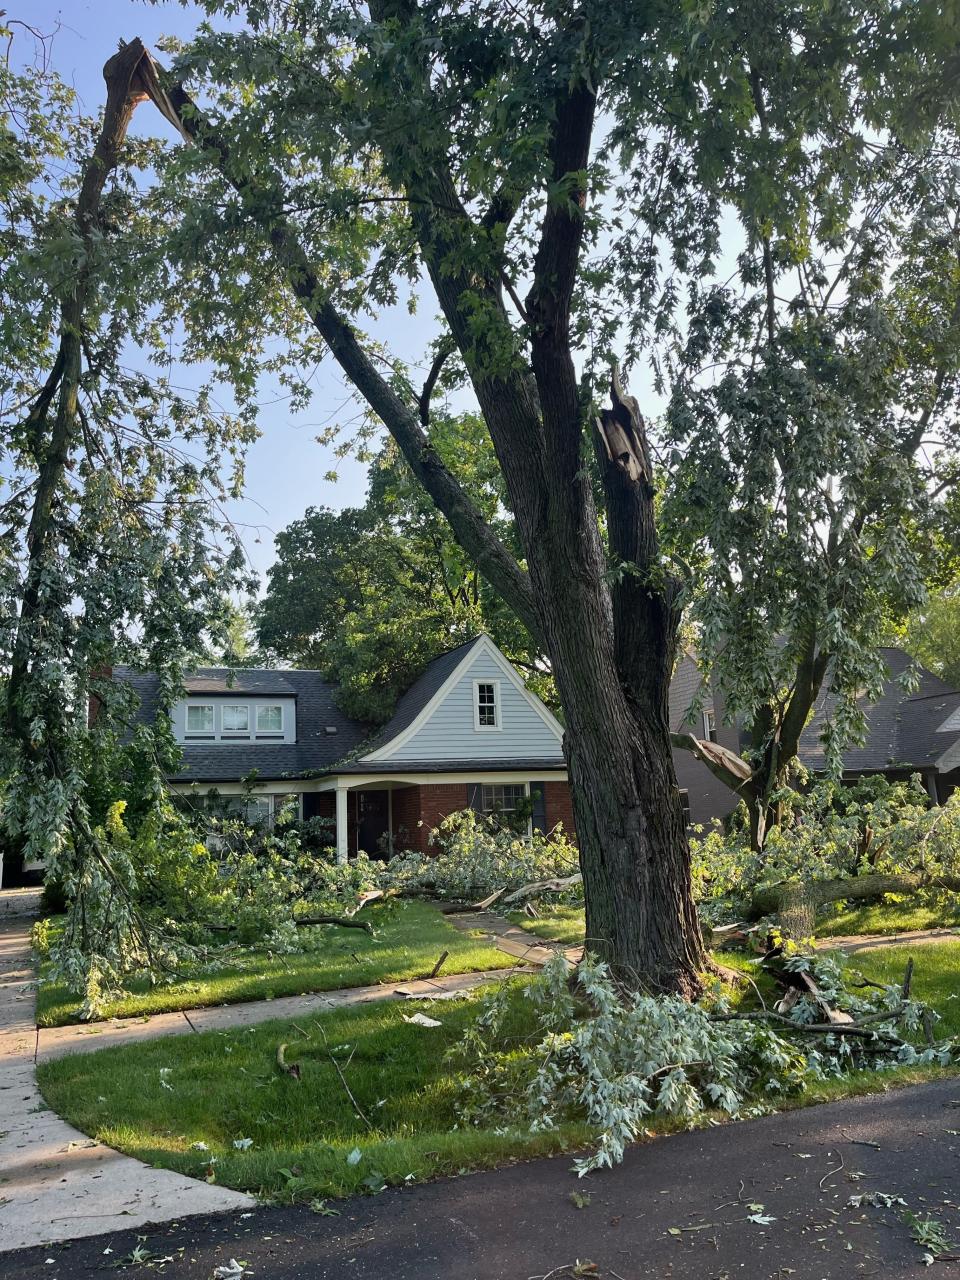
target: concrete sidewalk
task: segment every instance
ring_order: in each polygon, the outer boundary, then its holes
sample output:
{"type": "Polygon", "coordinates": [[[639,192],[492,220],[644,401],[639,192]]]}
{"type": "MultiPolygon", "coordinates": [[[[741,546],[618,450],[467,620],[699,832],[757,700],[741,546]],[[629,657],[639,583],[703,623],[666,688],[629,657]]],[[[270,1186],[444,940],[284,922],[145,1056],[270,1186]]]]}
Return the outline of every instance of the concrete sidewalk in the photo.
{"type": "Polygon", "coordinates": [[[501,980],[514,972],[534,972],[522,965],[511,969],[501,969],[440,977],[430,980],[413,980],[200,1008],[140,1017],[38,1029],[36,1036],[36,1062],[48,1061],[73,1053],[81,1053],[173,1035],[244,1028],[268,1021],[308,1016],[335,1009],[374,1002],[416,999],[440,1000],[454,998],[485,983],[501,980]]]}
{"type": "Polygon", "coordinates": [[[29,919],[12,917],[0,917],[0,1253],[125,1227],[136,1227],[191,1215],[252,1208],[256,1202],[248,1196],[144,1165],[88,1138],[47,1109],[36,1087],[34,1068],[37,1035],[34,1021],[33,978],[29,919]]]}

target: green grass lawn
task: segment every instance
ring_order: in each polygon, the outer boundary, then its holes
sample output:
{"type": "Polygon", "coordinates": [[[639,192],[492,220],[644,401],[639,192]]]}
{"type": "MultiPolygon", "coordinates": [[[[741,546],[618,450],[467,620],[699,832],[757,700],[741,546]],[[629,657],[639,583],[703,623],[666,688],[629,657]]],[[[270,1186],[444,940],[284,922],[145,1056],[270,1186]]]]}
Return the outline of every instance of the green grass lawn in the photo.
{"type": "Polygon", "coordinates": [[[547,940],[575,945],[583,942],[585,929],[584,907],[580,906],[554,905],[543,909],[540,915],[536,918],[528,916],[522,911],[508,912],[508,918],[511,922],[547,940]]]}
{"type": "Polygon", "coordinates": [[[383,1003],[323,1014],[296,1022],[278,1021],[240,1031],[184,1036],[64,1058],[37,1068],[40,1086],[47,1103],[82,1131],[141,1160],[202,1178],[209,1172],[211,1155],[218,1183],[282,1199],[340,1196],[380,1186],[503,1163],[516,1156],[544,1154],[584,1144],[588,1131],[572,1126],[558,1133],[537,1135],[453,1129],[455,1080],[443,1056],[477,1011],[476,998],[438,1004],[383,1003]],[[330,1059],[320,1026],[371,1129],[359,1118],[330,1059]],[[286,1061],[300,1064],[299,1083],[277,1068],[277,1047],[286,1041],[286,1061]],[[403,1021],[418,1009],[442,1022],[432,1029],[403,1021]],[[233,1142],[252,1139],[249,1149],[236,1150],[233,1142]],[[355,1149],[362,1154],[355,1164],[348,1159],[355,1149]],[[196,1142],[207,1143],[208,1151],[194,1149],[196,1142]]]}
{"type": "Polygon", "coordinates": [[[853,907],[821,920],[817,927],[817,936],[822,938],[855,935],[880,935],[941,927],[960,926],[960,907],[954,899],[946,899],[939,903],[919,904],[909,901],[888,901],[880,903],[853,907]]]}
{"type": "MultiPolygon", "coordinates": [[[[83,1132],[144,1161],[198,1177],[208,1176],[211,1156],[217,1182],[275,1198],[308,1201],[499,1164],[515,1158],[575,1149],[590,1139],[581,1125],[546,1134],[454,1129],[456,1076],[445,1054],[477,1012],[477,994],[443,1004],[384,1003],[227,1032],[175,1037],[64,1058],[38,1067],[38,1080],[47,1103],[83,1132]],[[286,1042],[286,1061],[299,1064],[302,1079],[298,1082],[278,1069],[277,1048],[286,1042]],[[403,1020],[419,1008],[442,1023],[439,1028],[420,1027],[403,1020]],[[327,1047],[338,1059],[364,1120],[350,1101],[327,1047]],[[247,1138],[253,1141],[245,1151],[233,1147],[247,1138]]],[[[938,1036],[960,1033],[960,970],[960,942],[896,948],[856,955],[849,966],[875,981],[900,981],[909,955],[915,958],[914,992],[941,1012],[938,1036]]],[[[892,1088],[946,1073],[929,1067],[863,1073],[818,1083],[801,1096],[777,1104],[789,1107],[892,1088]]],[[[725,964],[752,973],[757,962],[745,955],[720,955],[725,964]]],[[[650,1131],[666,1133],[678,1125],[654,1120],[650,1131]]],[[[747,987],[739,998],[748,1006],[755,996],[747,987]]],[[[519,1000],[516,1015],[523,1018],[526,1001],[519,1000]]]]}
{"type": "MultiPolygon", "coordinates": [[[[450,924],[432,905],[412,900],[393,900],[368,906],[362,916],[374,926],[374,936],[360,930],[325,926],[311,931],[319,940],[314,948],[286,955],[245,948],[224,957],[217,966],[182,972],[172,981],[151,985],[146,978],[127,982],[126,993],[109,1002],[103,1017],[124,1017],[410,979],[429,973],[444,949],[450,953],[440,973],[451,974],[510,967],[511,959],[477,935],[464,933],[450,924]]],[[[77,1021],[80,999],[63,985],[43,981],[43,966],[37,998],[37,1022],[42,1026],[55,1026],[77,1021]]]]}

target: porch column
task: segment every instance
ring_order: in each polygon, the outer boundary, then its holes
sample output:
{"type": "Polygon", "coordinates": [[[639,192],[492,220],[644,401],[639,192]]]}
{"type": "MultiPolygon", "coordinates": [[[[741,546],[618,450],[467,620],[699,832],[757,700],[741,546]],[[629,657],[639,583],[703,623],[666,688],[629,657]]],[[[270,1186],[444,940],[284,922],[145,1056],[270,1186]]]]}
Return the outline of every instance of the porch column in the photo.
{"type": "Polygon", "coordinates": [[[336,788],[336,856],[338,864],[346,864],[348,860],[348,819],[347,788],[338,784],[336,788]]]}

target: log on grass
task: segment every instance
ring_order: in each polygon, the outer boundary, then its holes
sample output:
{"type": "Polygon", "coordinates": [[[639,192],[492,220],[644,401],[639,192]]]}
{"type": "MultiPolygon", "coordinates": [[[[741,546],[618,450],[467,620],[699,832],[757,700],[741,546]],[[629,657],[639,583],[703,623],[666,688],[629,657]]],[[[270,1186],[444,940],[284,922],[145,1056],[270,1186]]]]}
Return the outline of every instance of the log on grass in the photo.
{"type": "Polygon", "coordinates": [[[856,877],[799,883],[791,882],[774,885],[757,890],[752,897],[747,914],[749,919],[755,920],[784,911],[800,901],[815,906],[837,901],[870,899],[888,894],[910,894],[926,889],[942,888],[954,892],[960,891],[960,875],[948,875],[930,876],[917,873],[873,874],[856,877]]]}
{"type": "Polygon", "coordinates": [[[374,933],[372,927],[368,922],[351,917],[347,917],[324,914],[295,918],[293,923],[298,927],[308,927],[316,925],[332,925],[341,927],[361,929],[370,934],[374,933]]]}

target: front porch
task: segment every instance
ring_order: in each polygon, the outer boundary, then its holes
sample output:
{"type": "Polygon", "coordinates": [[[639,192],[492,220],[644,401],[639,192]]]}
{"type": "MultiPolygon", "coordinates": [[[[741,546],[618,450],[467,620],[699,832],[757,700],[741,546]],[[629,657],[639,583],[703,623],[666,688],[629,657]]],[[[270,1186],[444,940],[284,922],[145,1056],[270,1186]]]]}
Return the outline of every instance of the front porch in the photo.
{"type": "Polygon", "coordinates": [[[429,852],[429,833],[451,814],[471,807],[480,812],[508,812],[521,806],[528,817],[529,830],[552,830],[559,822],[570,837],[576,836],[565,770],[541,770],[534,777],[526,771],[473,769],[468,773],[416,771],[389,773],[359,772],[308,779],[247,783],[173,784],[173,792],[196,797],[215,797],[219,803],[232,800],[247,821],[271,824],[284,803],[297,799],[301,819],[324,818],[332,824],[337,861],[343,863],[359,852],[386,858],[403,851],[429,852]]]}
{"type": "Polygon", "coordinates": [[[471,807],[479,811],[506,810],[522,805],[530,812],[530,830],[549,830],[560,822],[571,836],[574,830],[566,774],[556,770],[553,777],[532,779],[525,773],[503,772],[463,775],[434,774],[404,775],[341,775],[319,780],[303,798],[303,817],[331,817],[335,823],[335,847],[338,862],[346,862],[350,856],[362,851],[369,856],[388,856],[404,850],[429,851],[429,833],[448,815],[471,807]]]}

